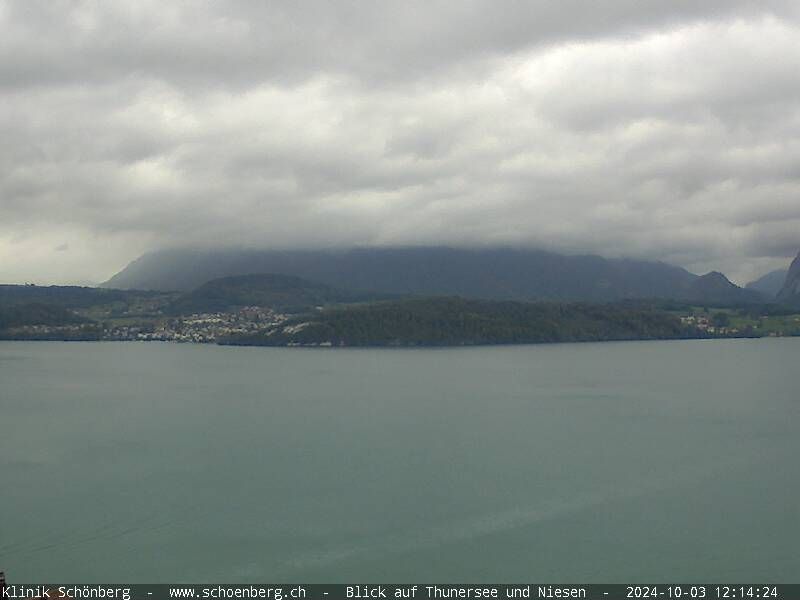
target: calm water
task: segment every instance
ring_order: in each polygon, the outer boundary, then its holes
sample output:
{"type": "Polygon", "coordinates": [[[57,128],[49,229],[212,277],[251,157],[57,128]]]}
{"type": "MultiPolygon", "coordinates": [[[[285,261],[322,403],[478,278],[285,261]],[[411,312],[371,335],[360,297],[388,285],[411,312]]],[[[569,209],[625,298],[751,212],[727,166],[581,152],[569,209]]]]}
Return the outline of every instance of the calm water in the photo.
{"type": "Polygon", "coordinates": [[[475,582],[800,581],[800,394],[798,390],[800,339],[620,343],[435,350],[304,350],[131,343],[0,343],[0,567],[12,581],[224,582],[475,582]]]}

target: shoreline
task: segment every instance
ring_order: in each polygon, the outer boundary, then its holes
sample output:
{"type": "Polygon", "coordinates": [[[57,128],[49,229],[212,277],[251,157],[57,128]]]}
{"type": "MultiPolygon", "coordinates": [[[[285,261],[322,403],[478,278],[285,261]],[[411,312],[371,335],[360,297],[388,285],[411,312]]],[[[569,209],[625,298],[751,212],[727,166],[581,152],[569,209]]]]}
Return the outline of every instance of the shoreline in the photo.
{"type": "Polygon", "coordinates": [[[339,349],[439,349],[474,348],[530,346],[547,346],[573,344],[595,344],[641,342],[671,342],[776,339],[786,339],[799,338],[800,335],[775,335],[753,336],[734,336],[633,338],[598,340],[597,339],[526,342],[482,342],[454,344],[370,344],[352,345],[324,343],[316,344],[277,344],[273,345],[163,340],[133,340],[34,338],[0,338],[0,342],[13,342],[34,343],[45,342],[68,343],[116,343],[157,344],[181,346],[204,346],[254,348],[309,349],[334,350],[339,349]]]}

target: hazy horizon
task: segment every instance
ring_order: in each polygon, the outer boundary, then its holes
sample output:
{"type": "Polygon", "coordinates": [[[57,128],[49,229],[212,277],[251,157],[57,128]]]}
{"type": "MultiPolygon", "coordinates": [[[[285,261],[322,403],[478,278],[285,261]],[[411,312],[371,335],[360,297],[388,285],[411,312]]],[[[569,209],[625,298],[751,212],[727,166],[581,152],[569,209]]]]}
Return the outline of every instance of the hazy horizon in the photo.
{"type": "Polygon", "coordinates": [[[163,4],[153,2],[59,3],[13,0],[0,4],[0,279],[1,283],[80,284],[104,282],[143,253],[171,246],[297,248],[416,246],[518,246],[559,252],[664,261],[700,274],[717,269],[740,285],[788,264],[800,248],[800,11],[794,2],[616,2],[593,6],[578,2],[497,4],[488,1],[264,4],[250,2],[163,4]]]}
{"type": "MultiPolygon", "coordinates": [[[[493,250],[512,250],[549,251],[541,248],[529,248],[517,245],[487,245],[483,246],[433,245],[406,246],[399,245],[382,247],[368,246],[326,247],[318,248],[274,248],[235,246],[206,247],[202,246],[167,247],[150,252],[146,252],[142,255],[133,259],[120,270],[101,280],[84,280],[52,281],[29,279],[17,281],[6,281],[0,280],[0,285],[18,285],[31,284],[44,286],[51,285],[82,286],[96,287],[106,284],[115,276],[140,258],[153,254],[157,255],[161,252],[184,251],[215,252],[255,252],[264,251],[269,252],[273,250],[282,251],[308,251],[335,252],[356,250],[417,248],[422,249],[450,248],[470,251],[493,250]]],[[[738,281],[723,272],[731,281],[742,287],[767,273],[763,273],[745,281],[738,281]]],[[[617,259],[648,260],[624,256],[604,256],[604,258],[617,259]]],[[[790,257],[785,265],[771,271],[788,270],[792,259],[790,257]]],[[[568,256],[586,255],[586,253],[574,252],[563,252],[559,253],[568,256]]],[[[688,271],[697,275],[704,275],[713,271],[721,270],[713,268],[705,272],[688,271]]],[[[666,262],[656,259],[648,259],[654,262],[666,262]]]]}

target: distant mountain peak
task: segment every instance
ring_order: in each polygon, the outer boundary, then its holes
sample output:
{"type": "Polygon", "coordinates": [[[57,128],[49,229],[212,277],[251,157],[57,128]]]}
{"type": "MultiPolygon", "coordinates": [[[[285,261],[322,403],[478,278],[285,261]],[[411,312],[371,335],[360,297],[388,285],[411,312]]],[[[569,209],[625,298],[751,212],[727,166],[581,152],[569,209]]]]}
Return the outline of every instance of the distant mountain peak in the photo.
{"type": "Polygon", "coordinates": [[[800,304],[800,252],[793,261],[790,266],[784,285],[777,297],[779,301],[794,304],[800,304]]]}
{"type": "Polygon", "coordinates": [[[701,279],[714,280],[721,282],[729,283],[729,284],[733,285],[727,277],[722,273],[718,271],[710,271],[704,275],[700,276],[701,279]]]}
{"type": "Polygon", "coordinates": [[[695,282],[697,284],[719,286],[726,289],[737,288],[739,287],[730,281],[724,274],[718,271],[711,271],[699,277],[695,282]]]}
{"type": "Polygon", "coordinates": [[[695,279],[690,285],[686,297],[690,300],[721,303],[757,302],[765,300],[763,296],[758,292],[741,288],[730,281],[725,275],[718,271],[712,271],[695,279]]]}

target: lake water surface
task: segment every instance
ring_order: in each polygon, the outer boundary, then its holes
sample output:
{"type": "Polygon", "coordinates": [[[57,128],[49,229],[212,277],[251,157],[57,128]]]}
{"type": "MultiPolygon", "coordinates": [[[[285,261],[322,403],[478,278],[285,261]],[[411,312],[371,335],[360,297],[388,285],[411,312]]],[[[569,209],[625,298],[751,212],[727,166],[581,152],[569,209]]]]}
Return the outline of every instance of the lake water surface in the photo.
{"type": "Polygon", "coordinates": [[[0,343],[0,566],[10,581],[125,582],[615,582],[800,582],[800,338],[720,341],[642,342],[420,350],[321,350],[245,348],[149,343],[0,343]]]}

